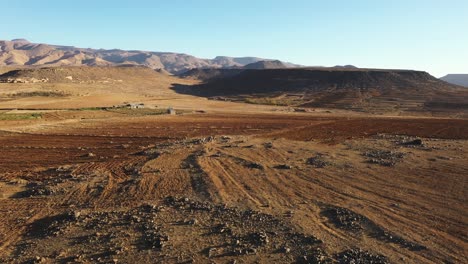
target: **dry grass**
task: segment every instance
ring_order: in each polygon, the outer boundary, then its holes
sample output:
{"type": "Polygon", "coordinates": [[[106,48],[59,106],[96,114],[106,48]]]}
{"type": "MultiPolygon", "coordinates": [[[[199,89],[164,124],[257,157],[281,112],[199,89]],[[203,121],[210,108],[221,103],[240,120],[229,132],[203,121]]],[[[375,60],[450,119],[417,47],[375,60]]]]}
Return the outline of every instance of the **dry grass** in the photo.
{"type": "Polygon", "coordinates": [[[38,119],[42,118],[42,115],[39,113],[30,113],[14,114],[4,113],[0,113],[0,120],[4,121],[11,120],[25,120],[34,119],[38,119]]]}
{"type": "Polygon", "coordinates": [[[71,95],[62,91],[32,91],[30,92],[17,92],[12,94],[8,94],[9,97],[63,97],[71,95]]]}
{"type": "Polygon", "coordinates": [[[289,106],[294,104],[295,103],[291,100],[286,99],[282,98],[272,98],[267,97],[263,98],[246,98],[245,101],[246,103],[253,104],[273,105],[278,106],[289,106]]]}

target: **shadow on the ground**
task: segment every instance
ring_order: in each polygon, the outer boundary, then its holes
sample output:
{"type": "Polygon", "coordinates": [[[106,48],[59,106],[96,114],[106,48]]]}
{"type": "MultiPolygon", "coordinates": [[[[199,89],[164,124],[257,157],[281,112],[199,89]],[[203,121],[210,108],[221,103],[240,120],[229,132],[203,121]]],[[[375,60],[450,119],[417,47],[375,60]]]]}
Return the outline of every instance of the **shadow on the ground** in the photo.
{"type": "Polygon", "coordinates": [[[208,95],[207,94],[203,92],[203,85],[201,84],[192,85],[188,85],[176,83],[172,83],[170,89],[176,92],[177,93],[182,94],[193,95],[202,97],[206,97],[208,95]]]}

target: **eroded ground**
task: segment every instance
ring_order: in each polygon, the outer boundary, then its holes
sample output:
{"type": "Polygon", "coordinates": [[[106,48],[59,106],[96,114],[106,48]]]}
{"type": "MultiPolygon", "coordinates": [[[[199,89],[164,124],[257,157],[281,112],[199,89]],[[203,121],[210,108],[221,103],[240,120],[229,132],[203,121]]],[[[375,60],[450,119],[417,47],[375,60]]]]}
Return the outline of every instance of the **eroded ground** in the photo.
{"type": "Polygon", "coordinates": [[[0,145],[0,263],[136,263],[154,262],[173,263],[253,263],[465,263],[467,244],[466,186],[468,173],[467,154],[468,121],[462,119],[397,118],[295,114],[237,114],[187,113],[175,116],[161,115],[124,115],[102,111],[65,111],[45,113],[40,120],[1,120],[0,145]]]}

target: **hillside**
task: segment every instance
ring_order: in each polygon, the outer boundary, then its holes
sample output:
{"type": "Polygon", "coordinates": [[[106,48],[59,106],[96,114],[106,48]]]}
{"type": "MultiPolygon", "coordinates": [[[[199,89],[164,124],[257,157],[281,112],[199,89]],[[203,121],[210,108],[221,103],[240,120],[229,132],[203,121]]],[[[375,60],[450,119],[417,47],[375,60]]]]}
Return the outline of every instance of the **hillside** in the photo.
{"type": "Polygon", "coordinates": [[[39,82],[52,83],[73,83],[96,82],[101,82],[105,83],[112,82],[123,82],[123,79],[135,81],[139,78],[146,79],[151,79],[161,75],[165,75],[146,67],[134,66],[125,66],[115,67],[99,66],[95,67],[82,66],[78,67],[57,67],[35,68],[28,68],[11,70],[0,75],[0,82],[7,83],[35,83],[39,82]]]}
{"type": "Polygon", "coordinates": [[[244,66],[243,68],[246,69],[276,69],[287,68],[287,66],[280,61],[278,60],[274,60],[276,61],[260,61],[249,64],[244,66]]]}
{"type": "MultiPolygon", "coordinates": [[[[233,57],[219,56],[212,59],[202,59],[190,55],[178,53],[143,51],[133,50],[129,51],[116,49],[109,50],[99,49],[80,48],[45,44],[31,43],[23,39],[18,39],[10,41],[0,41],[0,66],[10,65],[19,66],[25,65],[30,66],[101,66],[134,65],[145,66],[154,69],[163,69],[173,74],[184,72],[190,69],[197,68],[224,68],[239,67],[259,61],[264,61],[268,59],[252,57],[233,57]]],[[[287,62],[286,65],[290,67],[296,66],[287,62]]]]}
{"type": "Polygon", "coordinates": [[[248,69],[252,70],[257,69],[257,70],[268,69],[273,69],[290,68],[295,66],[288,65],[278,60],[273,61],[261,61],[250,63],[246,65],[241,67],[223,68],[198,68],[189,70],[179,75],[178,77],[198,80],[206,82],[207,81],[235,76],[248,69]]]}
{"type": "Polygon", "coordinates": [[[7,109],[21,108],[26,109],[48,109],[102,107],[117,105],[127,102],[146,102],[154,99],[165,98],[183,98],[188,96],[175,94],[170,88],[174,83],[178,83],[187,85],[197,83],[197,81],[181,79],[171,75],[145,67],[137,66],[122,66],[118,67],[98,66],[94,67],[84,66],[55,66],[57,67],[12,69],[0,75],[0,108],[7,109]]]}
{"type": "Polygon", "coordinates": [[[420,111],[426,109],[452,109],[459,109],[466,110],[468,106],[468,92],[460,87],[448,84],[437,79],[425,72],[405,70],[387,70],[343,68],[300,68],[298,69],[281,69],[247,70],[230,77],[220,78],[201,85],[190,87],[178,87],[179,92],[208,97],[227,97],[233,100],[246,100],[253,103],[288,105],[307,107],[319,107],[349,109],[364,111],[420,111]]]}
{"type": "Polygon", "coordinates": [[[359,68],[353,65],[337,65],[335,66],[333,67],[336,68],[343,68],[354,69],[359,68]]]}
{"type": "Polygon", "coordinates": [[[445,76],[440,78],[442,80],[449,83],[466,87],[468,87],[468,74],[449,74],[445,76]]]}
{"type": "Polygon", "coordinates": [[[222,78],[231,77],[235,75],[239,74],[245,70],[241,68],[232,68],[228,69],[222,68],[218,69],[210,68],[195,68],[197,69],[192,69],[185,72],[179,75],[178,76],[182,78],[198,80],[203,81],[209,81],[222,78]]]}

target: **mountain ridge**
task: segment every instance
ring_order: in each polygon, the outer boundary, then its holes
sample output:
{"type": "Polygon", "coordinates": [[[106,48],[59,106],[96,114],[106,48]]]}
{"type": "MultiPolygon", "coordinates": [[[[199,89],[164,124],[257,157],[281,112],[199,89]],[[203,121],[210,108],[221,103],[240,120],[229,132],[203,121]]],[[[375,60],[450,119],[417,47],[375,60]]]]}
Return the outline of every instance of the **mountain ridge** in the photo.
{"type": "Polygon", "coordinates": [[[442,80],[449,83],[466,87],[468,87],[468,74],[447,74],[447,75],[440,78],[440,80],[442,80]]]}
{"type": "MultiPolygon", "coordinates": [[[[261,61],[274,61],[276,60],[254,57],[240,57],[218,56],[212,59],[199,58],[188,54],[172,52],[146,51],[136,50],[80,48],[72,46],[55,45],[40,43],[34,43],[30,42],[25,39],[15,39],[11,41],[5,40],[0,40],[0,66],[103,66],[136,65],[145,66],[154,69],[163,69],[173,74],[179,74],[194,68],[238,68],[253,63],[261,61]]],[[[287,67],[295,67],[300,66],[291,63],[281,62],[287,67]]]]}

